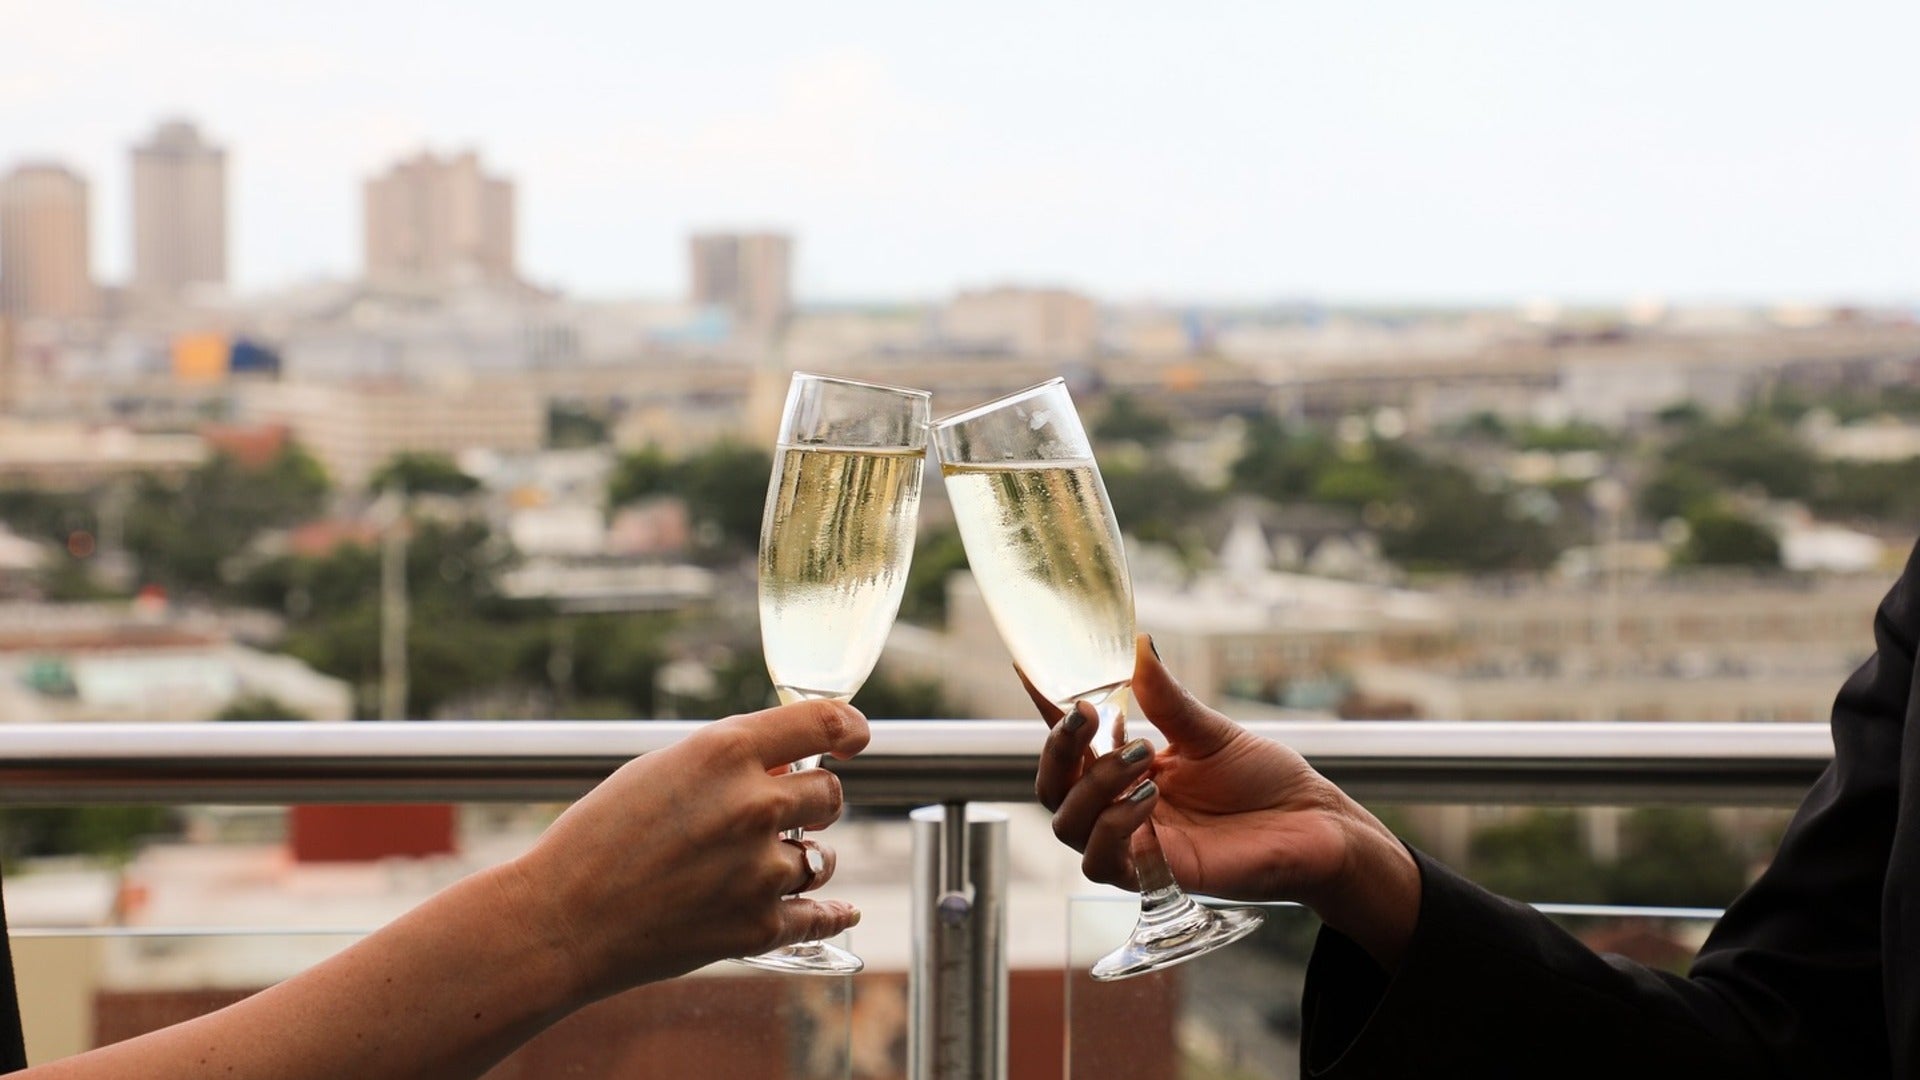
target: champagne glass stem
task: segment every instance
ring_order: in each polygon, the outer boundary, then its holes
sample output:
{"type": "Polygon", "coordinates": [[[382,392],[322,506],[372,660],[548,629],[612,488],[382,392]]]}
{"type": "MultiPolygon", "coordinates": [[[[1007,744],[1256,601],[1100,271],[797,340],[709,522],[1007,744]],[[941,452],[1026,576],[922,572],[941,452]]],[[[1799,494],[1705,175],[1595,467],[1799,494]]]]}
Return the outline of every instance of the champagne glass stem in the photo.
{"type": "MultiPolygon", "coordinates": [[[[1262,922],[1260,913],[1249,910],[1216,911],[1200,905],[1177,883],[1160,842],[1151,816],[1129,837],[1129,855],[1134,868],[1140,899],[1139,917],[1125,944],[1096,963],[1091,973],[1097,982],[1130,977],[1191,959],[1249,934],[1262,922]]],[[[1109,752],[1126,744],[1125,706],[1126,694],[1124,685],[1095,706],[1109,752]]]]}
{"type": "MultiPolygon", "coordinates": [[[[852,975],[864,969],[864,962],[853,954],[824,941],[809,941],[786,946],[768,953],[735,959],[734,963],[789,973],[827,975],[852,975]]],[[[791,691],[785,688],[776,688],[782,704],[811,699],[847,701],[852,694],[832,695],[791,691]]],[[[789,772],[799,772],[819,767],[824,755],[813,755],[789,764],[789,772]]],[[[803,842],[807,838],[804,826],[781,831],[780,837],[803,842]]]]}
{"type": "MultiPolygon", "coordinates": [[[[776,686],[776,696],[782,705],[789,705],[800,701],[819,700],[846,702],[851,699],[853,693],[835,694],[805,691],[776,686]]],[[[789,764],[788,773],[797,773],[818,768],[825,755],[812,755],[789,764]]],[[[802,826],[781,831],[781,838],[785,840],[804,841],[806,837],[806,829],[802,826]]]]}
{"type": "MultiPolygon", "coordinates": [[[[789,764],[789,773],[797,773],[818,768],[822,760],[822,755],[814,755],[789,764]]],[[[795,827],[781,831],[782,840],[804,841],[806,837],[806,829],[802,827],[795,827]]],[[[833,700],[847,700],[843,697],[833,700]]]]}

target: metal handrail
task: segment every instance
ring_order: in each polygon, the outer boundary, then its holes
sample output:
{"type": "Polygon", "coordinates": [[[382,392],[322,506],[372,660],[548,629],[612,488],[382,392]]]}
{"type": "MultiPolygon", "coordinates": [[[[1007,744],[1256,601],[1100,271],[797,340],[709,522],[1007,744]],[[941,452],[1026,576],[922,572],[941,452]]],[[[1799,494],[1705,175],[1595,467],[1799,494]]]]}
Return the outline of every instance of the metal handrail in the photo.
{"type": "MultiPolygon", "coordinates": [[[[633,756],[671,745],[701,725],[682,721],[517,721],[390,723],[154,723],[0,725],[0,804],[534,801],[575,798],[633,756]]],[[[1457,803],[1621,803],[1678,801],[1726,804],[1792,804],[1832,758],[1831,736],[1824,724],[1759,723],[1327,721],[1253,723],[1248,729],[1291,745],[1323,772],[1363,800],[1457,803]]],[[[1036,720],[874,721],[871,747],[851,762],[830,762],[856,804],[1029,800],[1042,733],[1036,720]]]]}

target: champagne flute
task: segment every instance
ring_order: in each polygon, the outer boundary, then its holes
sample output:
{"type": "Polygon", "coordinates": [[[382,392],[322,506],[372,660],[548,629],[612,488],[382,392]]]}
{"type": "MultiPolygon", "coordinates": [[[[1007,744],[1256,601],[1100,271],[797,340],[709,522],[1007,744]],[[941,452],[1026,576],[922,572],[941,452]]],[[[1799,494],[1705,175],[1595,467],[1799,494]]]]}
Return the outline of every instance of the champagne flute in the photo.
{"type": "MultiPolygon", "coordinates": [[[[865,682],[881,653],[904,592],[921,492],[929,414],[929,393],[796,372],[786,399],[762,524],[758,566],[760,624],[764,655],[780,702],[851,699],[865,682]]],[[[824,942],[807,942],[744,959],[745,964],[785,971],[824,974],[856,974],[864,965],[856,955],[824,942]]],[[[795,771],[819,766],[817,756],[794,764],[795,771]]],[[[804,831],[795,829],[786,838],[803,839],[804,831]]]]}
{"type": "MultiPolygon", "coordinates": [[[[1090,445],[1063,381],[1057,378],[935,422],[932,435],[967,558],[994,623],[1013,657],[1032,684],[1065,712],[1083,699],[1094,707],[1100,720],[1093,747],[1103,754],[1124,745],[1135,635],[1133,597],[1120,534],[1090,445]]],[[[1213,910],[1195,903],[1173,879],[1150,819],[1132,838],[1130,848],[1141,890],[1141,914],[1126,943],[1093,965],[1092,978],[1108,982],[1187,961],[1249,934],[1263,918],[1251,909],[1213,910]]]]}

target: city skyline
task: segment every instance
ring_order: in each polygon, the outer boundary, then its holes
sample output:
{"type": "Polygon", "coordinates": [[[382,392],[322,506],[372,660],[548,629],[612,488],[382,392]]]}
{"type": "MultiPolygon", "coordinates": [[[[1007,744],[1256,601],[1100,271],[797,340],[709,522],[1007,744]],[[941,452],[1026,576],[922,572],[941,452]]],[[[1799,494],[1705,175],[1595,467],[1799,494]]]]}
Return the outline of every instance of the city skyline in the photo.
{"type": "Polygon", "coordinates": [[[165,13],[96,0],[56,6],[0,0],[13,44],[0,43],[0,167],[32,158],[64,161],[94,184],[94,262],[103,281],[128,279],[125,150],[159,119],[182,114],[216,133],[232,155],[233,282],[243,293],[356,270],[359,183],[402,156],[473,148],[520,186],[524,276],[580,295],[679,295],[685,235],[705,229],[773,228],[805,239],[794,277],[801,300],[922,299],[1004,281],[1065,285],[1111,299],[1473,301],[1677,299],[1911,301],[1920,291],[1920,149],[1897,82],[1899,51],[1920,20],[1907,5],[1853,0],[1811,16],[1787,5],[1698,5],[1680,13],[1637,2],[1573,16],[1503,2],[1443,15],[1404,5],[1377,15],[1244,9],[1171,19],[1122,5],[1093,27],[1060,12],[981,10],[963,26],[875,8],[851,32],[808,13],[750,5],[721,12],[613,13],[559,6],[536,26],[519,7],[485,4],[409,12],[382,36],[321,9],[263,12],[239,4],[165,13]]]}

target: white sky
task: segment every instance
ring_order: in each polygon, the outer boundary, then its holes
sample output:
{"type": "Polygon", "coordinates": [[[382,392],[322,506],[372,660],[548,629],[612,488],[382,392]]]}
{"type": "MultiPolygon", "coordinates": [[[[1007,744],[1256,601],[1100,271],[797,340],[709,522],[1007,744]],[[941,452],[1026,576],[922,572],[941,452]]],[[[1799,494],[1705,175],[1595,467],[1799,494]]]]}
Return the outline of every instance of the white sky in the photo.
{"type": "Polygon", "coordinates": [[[521,265],[533,279],[592,294],[677,294],[684,285],[684,232],[696,226],[775,225],[799,235],[799,292],[811,300],[936,297],[958,286],[1007,280],[1072,284],[1113,298],[1407,300],[1623,299],[1912,299],[1920,296],[1920,98],[1912,86],[1920,7],[1914,0],[1489,0],[1485,2],[1132,2],[804,3],[358,2],[0,0],[0,168],[27,157],[67,160],[93,181],[96,267],[113,280],[129,263],[127,147],[164,115],[190,115],[233,152],[234,271],[245,289],[358,267],[360,180],[403,152],[473,145],[519,184],[521,265]]]}

